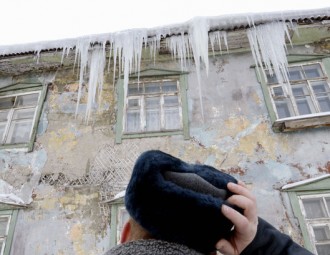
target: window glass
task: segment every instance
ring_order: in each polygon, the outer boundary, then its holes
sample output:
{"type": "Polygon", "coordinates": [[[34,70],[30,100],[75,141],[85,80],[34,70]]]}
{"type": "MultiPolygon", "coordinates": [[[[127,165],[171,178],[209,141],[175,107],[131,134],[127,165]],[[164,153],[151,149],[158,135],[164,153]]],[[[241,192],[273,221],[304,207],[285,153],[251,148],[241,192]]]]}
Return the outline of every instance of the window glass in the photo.
{"type": "Polygon", "coordinates": [[[158,109],[147,109],[146,112],[146,131],[155,131],[160,130],[160,110],[158,109]]]}
{"type": "Polygon", "coordinates": [[[301,80],[305,77],[303,77],[302,68],[300,67],[290,67],[289,70],[289,80],[292,81],[296,81],[301,80]]]}
{"type": "Polygon", "coordinates": [[[32,125],[32,121],[30,120],[25,120],[21,121],[12,121],[10,126],[6,143],[9,144],[25,143],[29,141],[30,137],[30,134],[32,125]]]}
{"type": "Polygon", "coordinates": [[[8,226],[10,219],[9,217],[0,217],[0,237],[5,237],[7,235],[8,227],[8,226]]]}
{"type": "Polygon", "coordinates": [[[128,87],[128,95],[135,95],[142,94],[143,92],[143,85],[141,84],[130,84],[128,87]]]}
{"type": "Polygon", "coordinates": [[[130,133],[153,132],[171,130],[177,130],[182,128],[181,105],[178,94],[178,81],[174,80],[160,80],[156,81],[141,82],[140,85],[144,87],[144,93],[140,95],[136,95],[137,88],[135,83],[134,86],[129,85],[129,87],[134,88],[134,95],[128,95],[127,99],[126,120],[125,132],[130,133]]]}
{"type": "Polygon", "coordinates": [[[312,82],[311,85],[312,87],[316,98],[318,102],[319,106],[321,112],[325,112],[330,111],[330,91],[329,87],[327,83],[323,81],[312,82]]]}
{"type": "Polygon", "coordinates": [[[169,109],[165,109],[165,129],[169,130],[173,130],[178,129],[181,127],[181,123],[177,121],[180,117],[179,114],[179,110],[176,108],[171,108],[169,109]]]}
{"type": "Polygon", "coordinates": [[[160,84],[158,83],[146,83],[145,86],[145,93],[150,94],[155,93],[159,93],[160,91],[160,84]]]}
{"type": "Polygon", "coordinates": [[[280,97],[284,96],[284,92],[282,87],[273,87],[273,93],[275,97],[280,97]]]}
{"type": "Polygon", "coordinates": [[[7,122],[8,120],[8,115],[10,111],[0,111],[0,122],[7,122]]]}
{"type": "Polygon", "coordinates": [[[30,142],[35,116],[37,110],[40,93],[40,91],[23,94],[19,94],[8,97],[0,97],[0,110],[3,109],[0,113],[0,136],[2,144],[26,144],[30,142]]]}
{"type": "Polygon", "coordinates": [[[330,242],[330,235],[329,231],[330,233],[328,226],[314,226],[313,229],[316,242],[317,241],[324,241],[329,240],[330,242]]]}
{"type": "Polygon", "coordinates": [[[146,105],[146,130],[149,131],[155,131],[160,130],[160,97],[150,97],[145,99],[146,105]]]}
{"type": "Polygon", "coordinates": [[[32,106],[36,106],[38,102],[39,94],[40,93],[34,93],[32,94],[22,95],[17,97],[16,107],[32,106]]]}
{"type": "Polygon", "coordinates": [[[315,112],[315,109],[313,105],[312,100],[310,96],[307,88],[307,84],[302,84],[298,85],[294,85],[292,88],[292,91],[295,98],[295,99],[299,114],[301,115],[310,114],[315,112]]]}
{"type": "Polygon", "coordinates": [[[308,219],[323,218],[327,216],[324,204],[322,198],[311,198],[307,199],[303,199],[303,203],[306,214],[306,218],[308,219]]]}
{"type": "Polygon", "coordinates": [[[0,109],[8,109],[14,107],[15,102],[15,98],[17,97],[4,97],[6,98],[1,98],[0,101],[0,109]]]}
{"type": "Polygon", "coordinates": [[[177,86],[176,82],[170,81],[165,81],[162,86],[162,91],[165,92],[173,92],[177,91],[177,86]]]}
{"type": "Polygon", "coordinates": [[[179,104],[178,97],[179,96],[165,96],[164,99],[164,105],[167,106],[177,106],[179,104]]]}
{"type": "Polygon", "coordinates": [[[33,119],[35,112],[36,108],[30,108],[28,109],[21,109],[15,110],[13,111],[13,115],[12,119],[14,120],[25,119],[33,119]]]}
{"type": "Polygon", "coordinates": [[[309,65],[303,66],[304,71],[307,79],[310,79],[322,77],[324,76],[320,66],[319,64],[312,64],[314,65],[309,65]]]}
{"type": "Polygon", "coordinates": [[[277,111],[278,117],[279,119],[284,118],[290,117],[294,115],[293,112],[293,110],[290,101],[288,99],[285,99],[281,100],[277,100],[276,99],[275,104],[277,111]]]}
{"type": "Polygon", "coordinates": [[[267,77],[267,82],[270,84],[274,83],[278,83],[278,81],[275,74],[271,75],[270,75],[268,71],[266,75],[267,77]]]}
{"type": "Polygon", "coordinates": [[[316,245],[316,247],[318,255],[329,255],[330,248],[330,244],[318,244],[320,245],[316,245]]]}
{"type": "Polygon", "coordinates": [[[129,110],[127,113],[126,130],[129,132],[135,132],[140,131],[140,111],[133,110],[129,110]]]}

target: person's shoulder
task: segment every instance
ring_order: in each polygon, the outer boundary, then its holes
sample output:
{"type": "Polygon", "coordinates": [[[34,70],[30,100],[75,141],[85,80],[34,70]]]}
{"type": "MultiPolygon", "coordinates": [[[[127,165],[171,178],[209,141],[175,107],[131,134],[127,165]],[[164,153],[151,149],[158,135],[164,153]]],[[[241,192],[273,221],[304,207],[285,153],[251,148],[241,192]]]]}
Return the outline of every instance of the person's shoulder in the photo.
{"type": "Polygon", "coordinates": [[[156,254],[163,255],[204,255],[184,245],[169,242],[160,240],[152,239],[141,240],[133,241],[118,245],[111,249],[103,255],[152,255],[156,254]]]}

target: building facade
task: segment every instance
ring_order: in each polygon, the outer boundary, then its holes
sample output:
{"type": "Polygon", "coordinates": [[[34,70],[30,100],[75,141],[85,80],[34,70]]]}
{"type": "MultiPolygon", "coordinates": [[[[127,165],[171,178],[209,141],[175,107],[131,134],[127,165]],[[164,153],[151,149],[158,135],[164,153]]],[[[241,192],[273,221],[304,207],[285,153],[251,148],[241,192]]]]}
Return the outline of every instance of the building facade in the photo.
{"type": "Polygon", "coordinates": [[[1,219],[0,254],[76,254],[102,254],[117,242],[121,227],[127,216],[121,197],[115,196],[125,189],[135,160],[144,150],[159,149],[191,163],[209,164],[245,182],[257,197],[259,215],[318,255],[326,255],[330,247],[330,9],[299,12],[275,13],[270,15],[238,16],[215,19],[197,19],[187,23],[159,31],[145,30],[129,31],[98,38],[84,38],[1,49],[0,68],[0,132],[2,139],[0,151],[0,214],[1,219]]]}

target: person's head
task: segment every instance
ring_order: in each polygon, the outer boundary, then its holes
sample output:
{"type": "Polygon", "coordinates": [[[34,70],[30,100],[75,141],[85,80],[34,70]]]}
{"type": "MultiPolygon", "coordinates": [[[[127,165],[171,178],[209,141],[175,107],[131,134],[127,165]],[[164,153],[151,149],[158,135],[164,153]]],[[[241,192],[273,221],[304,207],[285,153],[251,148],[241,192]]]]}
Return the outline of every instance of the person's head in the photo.
{"type": "Polygon", "coordinates": [[[152,237],[150,233],[146,230],[132,218],[130,217],[126,223],[125,224],[121,234],[121,243],[126,243],[126,242],[138,240],[143,239],[151,239],[152,237]]]}
{"type": "Polygon", "coordinates": [[[125,200],[126,208],[132,218],[124,228],[122,241],[151,238],[159,239],[186,245],[205,254],[215,250],[215,243],[220,239],[229,235],[233,225],[221,212],[221,207],[223,203],[233,207],[225,201],[232,194],[227,188],[227,183],[232,182],[237,183],[237,180],[231,176],[207,165],[193,164],[189,164],[179,159],[160,151],[146,151],[137,160],[134,167],[131,178],[126,191],[125,200]]]}

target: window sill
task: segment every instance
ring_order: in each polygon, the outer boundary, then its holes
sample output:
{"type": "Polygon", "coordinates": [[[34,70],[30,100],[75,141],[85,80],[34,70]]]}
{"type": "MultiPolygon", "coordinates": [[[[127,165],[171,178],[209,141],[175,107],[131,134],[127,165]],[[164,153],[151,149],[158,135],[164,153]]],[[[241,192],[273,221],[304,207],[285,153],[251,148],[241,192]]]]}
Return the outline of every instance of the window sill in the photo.
{"type": "Polygon", "coordinates": [[[29,152],[33,149],[29,148],[32,147],[28,144],[2,144],[4,145],[0,145],[0,150],[11,151],[11,152],[15,151],[20,152],[29,152]]]}
{"type": "Polygon", "coordinates": [[[184,134],[182,130],[178,130],[180,131],[176,131],[158,132],[140,133],[128,134],[124,134],[122,135],[122,139],[128,139],[139,138],[152,137],[169,136],[178,135],[182,135],[184,134]]]}
{"type": "Polygon", "coordinates": [[[287,132],[305,129],[312,128],[316,128],[321,127],[330,126],[330,112],[326,112],[324,113],[312,114],[308,115],[304,115],[287,118],[279,119],[274,122],[272,126],[274,131],[277,132],[287,132]]]}

